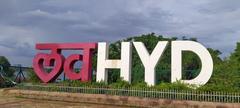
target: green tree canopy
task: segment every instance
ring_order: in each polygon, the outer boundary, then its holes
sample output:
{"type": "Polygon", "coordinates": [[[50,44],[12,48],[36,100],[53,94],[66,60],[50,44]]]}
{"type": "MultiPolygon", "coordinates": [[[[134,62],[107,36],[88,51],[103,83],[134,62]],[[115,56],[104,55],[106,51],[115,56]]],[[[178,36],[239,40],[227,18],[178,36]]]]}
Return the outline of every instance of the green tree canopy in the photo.
{"type": "Polygon", "coordinates": [[[7,58],[3,56],[0,56],[0,65],[2,65],[5,73],[6,73],[7,77],[12,77],[14,75],[14,71],[10,68],[11,65],[7,58]]]}

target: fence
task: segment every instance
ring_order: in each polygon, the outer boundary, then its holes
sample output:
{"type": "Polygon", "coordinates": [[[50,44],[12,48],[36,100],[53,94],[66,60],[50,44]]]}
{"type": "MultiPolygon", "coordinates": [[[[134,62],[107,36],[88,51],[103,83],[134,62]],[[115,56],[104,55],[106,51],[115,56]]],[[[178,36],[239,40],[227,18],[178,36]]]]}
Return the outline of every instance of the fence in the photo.
{"type": "Polygon", "coordinates": [[[119,88],[119,89],[105,88],[101,88],[81,87],[75,87],[55,86],[50,86],[32,85],[23,85],[15,87],[18,89],[29,90],[45,91],[48,91],[53,92],[51,91],[60,92],[80,93],[91,94],[103,94],[110,95],[127,96],[142,97],[151,98],[162,99],[181,100],[201,101],[215,102],[228,103],[240,103],[240,93],[236,93],[218,92],[208,92],[192,90],[184,91],[186,90],[166,90],[146,89],[141,89],[131,88],[123,89],[119,88]]]}

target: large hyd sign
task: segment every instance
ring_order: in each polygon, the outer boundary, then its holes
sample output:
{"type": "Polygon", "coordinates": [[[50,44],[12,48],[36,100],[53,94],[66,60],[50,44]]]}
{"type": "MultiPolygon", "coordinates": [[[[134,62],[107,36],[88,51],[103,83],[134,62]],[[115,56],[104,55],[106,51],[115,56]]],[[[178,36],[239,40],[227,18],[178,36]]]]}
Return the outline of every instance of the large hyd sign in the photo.
{"type": "MultiPolygon", "coordinates": [[[[94,49],[98,48],[97,61],[97,71],[96,77],[97,81],[103,81],[107,82],[108,69],[120,69],[120,76],[126,81],[131,82],[132,45],[134,46],[140,58],[145,69],[145,82],[149,85],[155,85],[155,78],[157,77],[155,73],[155,68],[160,59],[163,54],[165,49],[169,42],[167,41],[159,41],[154,49],[150,55],[145,46],[142,42],[121,42],[121,59],[108,59],[108,47],[107,43],[103,42],[95,43],[70,43],[58,44],[54,43],[42,44],[37,44],[35,49],[42,50],[51,50],[50,54],[44,53],[38,53],[33,60],[33,64],[34,70],[37,75],[42,81],[46,83],[50,82],[54,80],[63,72],[65,73],[69,80],[73,80],[90,81],[92,77],[92,54],[94,49]],[[66,58],[61,54],[61,50],[80,50],[78,54],[73,54],[66,58]],[[78,61],[82,61],[82,65],[80,73],[74,72],[74,64],[78,61]],[[44,68],[48,66],[53,66],[52,72],[46,72],[44,68]]],[[[196,42],[192,41],[171,41],[171,82],[180,81],[189,84],[203,85],[207,83],[210,78],[212,74],[213,68],[213,62],[210,54],[206,48],[200,44],[196,42]],[[193,52],[198,55],[201,61],[201,70],[198,76],[193,79],[189,80],[182,80],[182,51],[189,51],[193,52]]]]}

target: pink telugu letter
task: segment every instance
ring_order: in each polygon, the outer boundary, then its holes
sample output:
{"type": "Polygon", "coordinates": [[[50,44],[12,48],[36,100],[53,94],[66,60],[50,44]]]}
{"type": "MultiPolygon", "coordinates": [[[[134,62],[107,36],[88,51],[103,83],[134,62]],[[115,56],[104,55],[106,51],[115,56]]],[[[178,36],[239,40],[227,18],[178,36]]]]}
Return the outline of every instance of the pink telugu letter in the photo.
{"type": "Polygon", "coordinates": [[[36,45],[36,49],[43,50],[51,50],[51,54],[41,53],[37,54],[33,60],[33,67],[35,72],[40,79],[45,83],[47,83],[56,80],[56,78],[62,73],[63,69],[67,77],[71,80],[91,81],[92,77],[92,57],[93,49],[97,48],[97,43],[70,43],[60,44],[56,44],[50,43],[52,44],[38,44],[36,45]],[[61,50],[83,50],[83,54],[74,54],[70,55],[66,60],[61,54],[61,50]],[[74,72],[74,63],[78,61],[82,61],[82,67],[80,73],[78,73],[74,72]],[[44,66],[53,66],[53,68],[50,72],[46,72],[44,68],[44,66]]]}
{"type": "Polygon", "coordinates": [[[64,71],[67,77],[72,80],[80,80],[84,82],[89,81],[93,80],[92,79],[92,52],[93,54],[92,49],[88,48],[83,48],[83,55],[75,54],[71,55],[65,60],[64,67],[64,71]],[[82,62],[82,67],[79,73],[74,72],[73,66],[74,68],[74,63],[78,61],[82,61],[83,63],[82,62]]]}

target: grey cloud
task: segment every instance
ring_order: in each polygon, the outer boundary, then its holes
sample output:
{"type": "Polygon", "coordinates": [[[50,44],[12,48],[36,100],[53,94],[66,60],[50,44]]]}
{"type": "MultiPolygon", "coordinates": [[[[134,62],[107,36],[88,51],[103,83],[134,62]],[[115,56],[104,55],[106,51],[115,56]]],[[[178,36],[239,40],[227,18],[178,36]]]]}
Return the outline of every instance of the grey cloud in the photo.
{"type": "Polygon", "coordinates": [[[13,63],[19,63],[24,60],[24,65],[31,65],[31,59],[35,53],[34,47],[35,43],[44,42],[81,42],[114,41],[128,37],[153,32],[167,36],[175,36],[180,37],[185,36],[198,38],[200,42],[209,47],[219,49],[223,52],[223,56],[229,55],[234,48],[237,41],[239,41],[240,35],[239,27],[240,25],[240,8],[238,5],[240,1],[234,0],[203,0],[199,1],[185,0],[130,0],[100,0],[48,0],[10,0],[6,1],[0,1],[0,50],[5,51],[0,53],[0,55],[8,56],[13,63]]]}

